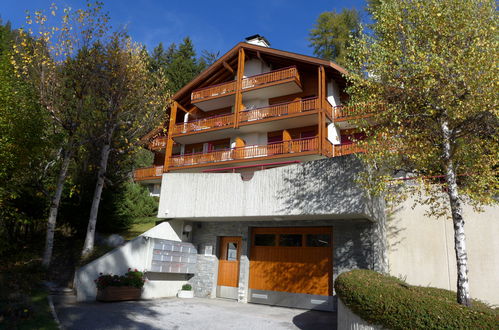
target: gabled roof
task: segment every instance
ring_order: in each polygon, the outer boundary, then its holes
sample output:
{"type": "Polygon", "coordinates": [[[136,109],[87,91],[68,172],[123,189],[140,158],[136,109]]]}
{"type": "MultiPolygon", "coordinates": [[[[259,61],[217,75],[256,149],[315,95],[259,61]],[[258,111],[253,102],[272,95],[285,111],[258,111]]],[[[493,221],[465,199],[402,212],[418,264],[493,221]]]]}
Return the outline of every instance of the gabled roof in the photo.
{"type": "Polygon", "coordinates": [[[173,99],[178,100],[184,96],[186,92],[199,86],[205,79],[209,78],[212,74],[218,70],[226,63],[238,55],[238,51],[242,48],[246,50],[256,51],[260,53],[295,61],[310,65],[323,66],[332,70],[341,75],[347,74],[346,70],[337,64],[331,61],[309,56],[262,46],[255,45],[244,42],[240,42],[201,73],[176,93],[174,94],[173,99]]]}

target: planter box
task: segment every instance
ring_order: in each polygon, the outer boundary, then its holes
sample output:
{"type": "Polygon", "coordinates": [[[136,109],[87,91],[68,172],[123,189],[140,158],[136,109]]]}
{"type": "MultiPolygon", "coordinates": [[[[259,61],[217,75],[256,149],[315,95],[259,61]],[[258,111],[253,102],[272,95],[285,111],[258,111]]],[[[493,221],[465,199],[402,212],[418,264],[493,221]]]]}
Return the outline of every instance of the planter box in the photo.
{"type": "Polygon", "coordinates": [[[177,295],[180,298],[193,298],[194,296],[194,291],[192,290],[180,290],[177,295]]]}
{"type": "Polygon", "coordinates": [[[116,301],[139,300],[141,297],[141,293],[142,289],[140,288],[130,287],[126,286],[122,287],[114,287],[110,286],[103,289],[98,289],[96,300],[101,301],[107,302],[116,301]]]}

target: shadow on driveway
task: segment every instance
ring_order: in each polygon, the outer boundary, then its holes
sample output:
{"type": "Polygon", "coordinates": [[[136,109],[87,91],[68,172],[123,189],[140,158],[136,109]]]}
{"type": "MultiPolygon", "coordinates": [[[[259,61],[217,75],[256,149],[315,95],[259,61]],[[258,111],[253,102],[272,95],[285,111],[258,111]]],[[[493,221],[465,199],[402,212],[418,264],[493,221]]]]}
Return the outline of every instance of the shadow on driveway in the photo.
{"type": "Polygon", "coordinates": [[[72,302],[57,296],[53,296],[57,315],[64,329],[170,329],[251,329],[266,330],[296,329],[309,330],[336,329],[336,314],[328,312],[310,311],[296,309],[253,304],[247,304],[218,299],[204,299],[200,298],[188,299],[168,298],[155,300],[106,303],[93,302],[89,303],[80,303],[72,302]]]}

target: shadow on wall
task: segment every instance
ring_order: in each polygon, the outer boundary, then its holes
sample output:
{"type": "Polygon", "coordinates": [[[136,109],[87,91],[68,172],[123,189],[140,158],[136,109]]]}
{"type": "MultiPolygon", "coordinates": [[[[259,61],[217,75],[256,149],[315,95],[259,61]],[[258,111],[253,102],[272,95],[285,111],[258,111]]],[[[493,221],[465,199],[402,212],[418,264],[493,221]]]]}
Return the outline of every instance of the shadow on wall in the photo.
{"type": "Polygon", "coordinates": [[[289,213],[289,210],[293,210],[299,214],[326,214],[352,216],[364,216],[374,220],[383,216],[383,206],[380,198],[370,198],[362,187],[356,182],[357,174],[364,170],[361,161],[354,155],[344,156],[314,161],[287,167],[284,173],[283,188],[277,192],[277,197],[284,203],[284,209],[280,210],[283,214],[289,213]]]}
{"type": "Polygon", "coordinates": [[[373,224],[367,221],[353,224],[337,225],[333,231],[334,257],[334,263],[333,267],[335,278],[343,272],[358,268],[365,269],[373,269],[375,263],[373,249],[373,238],[372,236],[373,224]]]}

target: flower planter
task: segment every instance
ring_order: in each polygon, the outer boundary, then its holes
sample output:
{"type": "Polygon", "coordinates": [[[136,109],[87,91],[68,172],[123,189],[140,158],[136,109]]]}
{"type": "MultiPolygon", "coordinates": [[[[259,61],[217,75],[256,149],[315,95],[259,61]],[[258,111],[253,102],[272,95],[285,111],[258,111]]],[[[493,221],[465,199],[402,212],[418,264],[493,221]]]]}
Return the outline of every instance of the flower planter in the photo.
{"type": "Polygon", "coordinates": [[[180,298],[193,298],[194,296],[194,291],[192,290],[180,290],[177,295],[179,299],[180,298]]]}
{"type": "Polygon", "coordinates": [[[110,286],[103,289],[98,289],[96,300],[106,302],[116,301],[139,300],[141,297],[141,293],[142,289],[134,287],[127,286],[117,287],[110,286]]]}

